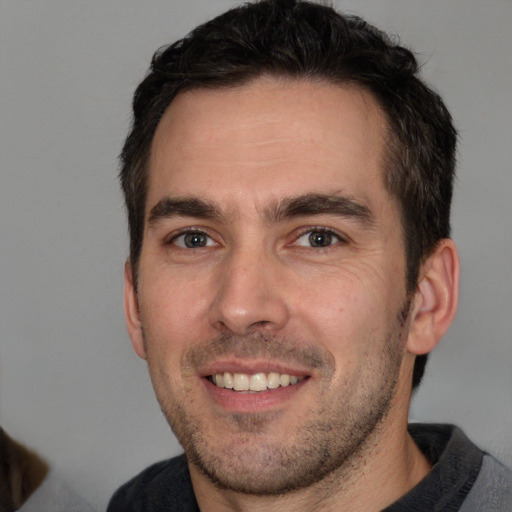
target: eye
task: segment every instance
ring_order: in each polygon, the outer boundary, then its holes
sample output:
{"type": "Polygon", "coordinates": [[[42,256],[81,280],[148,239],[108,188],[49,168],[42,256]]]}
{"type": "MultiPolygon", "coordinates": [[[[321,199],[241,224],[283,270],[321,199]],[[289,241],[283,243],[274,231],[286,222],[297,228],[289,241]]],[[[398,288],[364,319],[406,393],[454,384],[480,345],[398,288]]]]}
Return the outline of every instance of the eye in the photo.
{"type": "Polygon", "coordinates": [[[320,228],[312,229],[304,233],[296,239],[295,245],[304,247],[323,248],[331,246],[343,241],[341,237],[332,231],[328,229],[320,228]]]}
{"type": "Polygon", "coordinates": [[[216,244],[213,239],[203,232],[199,231],[187,231],[189,232],[182,233],[173,238],[171,241],[172,244],[178,247],[188,249],[195,249],[213,246],[216,244]]]}

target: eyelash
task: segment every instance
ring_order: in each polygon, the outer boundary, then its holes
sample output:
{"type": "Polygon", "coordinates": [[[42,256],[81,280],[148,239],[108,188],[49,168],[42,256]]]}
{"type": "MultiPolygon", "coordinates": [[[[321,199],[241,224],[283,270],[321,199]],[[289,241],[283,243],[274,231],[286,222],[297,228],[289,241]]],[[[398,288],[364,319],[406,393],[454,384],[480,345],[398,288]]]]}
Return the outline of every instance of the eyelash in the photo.
{"type": "MultiPolygon", "coordinates": [[[[321,226],[314,227],[310,226],[302,229],[294,239],[290,246],[298,245],[307,249],[326,250],[338,244],[342,244],[347,243],[346,238],[342,236],[337,232],[332,229],[321,226]],[[329,245],[302,245],[296,244],[300,239],[309,234],[310,236],[315,233],[334,238],[335,240],[329,240],[329,245]]],[[[163,242],[166,245],[174,245],[179,248],[189,250],[210,247],[216,244],[215,240],[203,229],[195,228],[186,228],[179,232],[174,234],[163,242]],[[204,246],[194,247],[185,247],[176,243],[179,238],[187,236],[188,235],[201,235],[209,239],[204,246]]],[[[186,245],[185,241],[183,245],[186,245]]]]}
{"type": "Polygon", "coordinates": [[[327,235],[335,239],[333,242],[328,245],[322,246],[313,246],[311,245],[302,247],[319,250],[323,249],[326,250],[338,244],[342,244],[347,243],[347,239],[334,230],[323,226],[311,226],[306,228],[305,228],[300,232],[291,245],[295,244],[303,237],[309,234],[310,236],[314,233],[319,233],[323,235],[327,235]]]}
{"type": "Polygon", "coordinates": [[[179,248],[188,250],[195,249],[201,249],[205,247],[212,246],[207,244],[207,245],[200,247],[183,247],[175,243],[180,237],[184,237],[188,235],[203,235],[209,239],[209,240],[214,242],[214,240],[205,230],[197,228],[187,228],[174,234],[163,242],[166,245],[174,245],[179,248]]]}

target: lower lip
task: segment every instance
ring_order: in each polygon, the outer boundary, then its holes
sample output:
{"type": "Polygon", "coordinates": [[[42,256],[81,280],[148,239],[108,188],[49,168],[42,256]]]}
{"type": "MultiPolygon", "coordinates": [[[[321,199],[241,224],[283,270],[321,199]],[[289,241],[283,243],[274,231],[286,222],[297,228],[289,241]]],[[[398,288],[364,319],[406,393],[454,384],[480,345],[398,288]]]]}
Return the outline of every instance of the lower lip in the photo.
{"type": "Polygon", "coordinates": [[[260,392],[239,392],[216,386],[206,378],[202,378],[205,388],[212,399],[226,411],[238,413],[250,413],[263,412],[281,407],[289,400],[302,390],[309,380],[308,377],[296,384],[260,392]]]}

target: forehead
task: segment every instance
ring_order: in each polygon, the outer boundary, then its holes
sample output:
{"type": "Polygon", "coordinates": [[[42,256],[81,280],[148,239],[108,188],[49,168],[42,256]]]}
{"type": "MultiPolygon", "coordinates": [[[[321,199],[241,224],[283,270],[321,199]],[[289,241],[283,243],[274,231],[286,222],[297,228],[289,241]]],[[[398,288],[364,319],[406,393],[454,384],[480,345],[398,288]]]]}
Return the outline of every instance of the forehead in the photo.
{"type": "Polygon", "coordinates": [[[385,117],[371,94],[359,88],[312,81],[263,77],[236,88],[191,90],[178,95],[166,111],[157,129],[152,146],[149,169],[148,209],[164,195],[200,195],[215,201],[234,203],[237,197],[263,203],[280,197],[307,193],[342,192],[369,202],[376,191],[384,195],[383,165],[386,147],[385,138],[387,129],[385,117]]]}

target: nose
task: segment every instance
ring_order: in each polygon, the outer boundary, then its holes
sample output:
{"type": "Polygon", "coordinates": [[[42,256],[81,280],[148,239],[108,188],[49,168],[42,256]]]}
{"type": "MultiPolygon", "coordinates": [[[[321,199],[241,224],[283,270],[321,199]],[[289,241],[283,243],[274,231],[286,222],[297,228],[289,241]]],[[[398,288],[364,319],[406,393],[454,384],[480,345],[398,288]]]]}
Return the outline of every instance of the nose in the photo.
{"type": "Polygon", "coordinates": [[[228,331],[237,335],[245,335],[258,330],[270,333],[278,331],[285,326],[289,318],[289,311],[285,290],[282,285],[281,272],[281,264],[270,256],[247,248],[233,253],[220,265],[217,281],[216,293],[209,312],[210,322],[213,327],[222,332],[228,331]]]}

